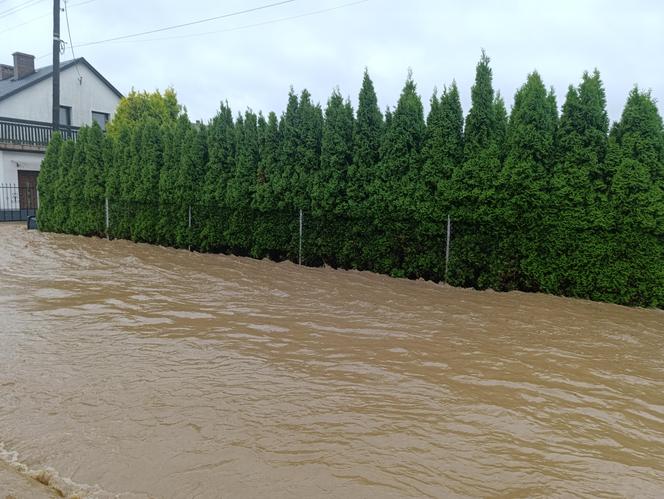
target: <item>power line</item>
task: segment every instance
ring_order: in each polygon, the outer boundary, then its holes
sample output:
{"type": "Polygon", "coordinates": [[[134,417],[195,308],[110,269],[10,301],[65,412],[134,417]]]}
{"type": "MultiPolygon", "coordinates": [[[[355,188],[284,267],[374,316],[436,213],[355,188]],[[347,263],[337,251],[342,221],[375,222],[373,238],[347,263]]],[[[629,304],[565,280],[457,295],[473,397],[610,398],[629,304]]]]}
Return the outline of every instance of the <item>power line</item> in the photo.
{"type": "MultiPolygon", "coordinates": [[[[43,14],[45,15],[38,16],[16,25],[3,29],[0,35],[5,34],[10,31],[26,25],[38,20],[51,17],[51,14],[43,14]]],[[[68,7],[72,8],[83,5],[93,2],[98,0],[85,0],[80,2],[72,4],[68,7]]]]}
{"type": "MultiPolygon", "coordinates": [[[[74,50],[74,46],[72,41],[70,25],[68,15],[68,11],[67,0],[64,0],[64,9],[67,28],[69,41],[73,59],[76,60],[76,58],[74,50]]],[[[79,83],[82,83],[82,76],[78,67],[77,63],[74,64],[79,77],[79,83]]]]}
{"type": "Polygon", "coordinates": [[[43,1],[44,0],[28,0],[24,2],[8,9],[4,11],[0,12],[0,18],[4,18],[10,16],[23,10],[33,6],[43,1]]]}
{"type": "MultiPolygon", "coordinates": [[[[79,48],[106,43],[114,42],[127,43],[162,41],[202,36],[206,36],[211,34],[226,33],[257,27],[284,22],[291,20],[307,17],[342,9],[368,2],[371,0],[358,0],[346,3],[323,9],[316,10],[296,15],[279,18],[257,23],[250,24],[219,30],[169,37],[153,38],[138,40],[128,40],[123,37],[118,40],[117,38],[84,43],[76,45],[79,48]]],[[[51,54],[42,54],[35,59],[41,59],[51,54]]],[[[235,12],[231,15],[237,15],[235,12]]]]}
{"type": "MultiPolygon", "coordinates": [[[[151,42],[156,41],[166,41],[170,40],[204,36],[215,34],[232,32],[250,28],[258,27],[316,15],[341,9],[368,2],[369,0],[358,0],[328,8],[316,10],[296,15],[283,17],[262,22],[249,24],[241,26],[219,30],[197,33],[167,37],[153,38],[138,40],[107,40],[110,41],[122,41],[126,43],[151,42]]],[[[79,48],[97,44],[104,43],[104,41],[98,41],[96,42],[90,42],[77,45],[79,48]]]]}
{"type": "Polygon", "coordinates": [[[119,36],[111,38],[80,44],[79,47],[89,46],[99,44],[127,39],[154,33],[166,31],[217,20],[254,12],[294,2],[297,0],[283,0],[281,1],[272,3],[248,9],[246,9],[208,18],[202,19],[180,24],[158,28],[142,32],[119,36]]]}

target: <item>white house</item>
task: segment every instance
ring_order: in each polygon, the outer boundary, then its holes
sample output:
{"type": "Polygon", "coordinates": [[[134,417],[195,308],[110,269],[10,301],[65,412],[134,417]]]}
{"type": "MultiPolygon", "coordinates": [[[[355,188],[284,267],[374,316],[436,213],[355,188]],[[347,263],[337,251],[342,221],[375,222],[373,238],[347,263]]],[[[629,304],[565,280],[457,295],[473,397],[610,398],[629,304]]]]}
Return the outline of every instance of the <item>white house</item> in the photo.
{"type": "MultiPolygon", "coordinates": [[[[53,66],[34,68],[34,55],[17,52],[13,54],[13,65],[0,64],[0,222],[3,212],[17,209],[34,211],[36,204],[36,180],[46,148],[51,136],[52,108],[52,84],[53,66]]],[[[79,127],[96,121],[104,128],[107,121],[112,118],[122,94],[87,61],[83,57],[60,63],[60,126],[62,135],[67,138],[74,138],[79,127]]]]}

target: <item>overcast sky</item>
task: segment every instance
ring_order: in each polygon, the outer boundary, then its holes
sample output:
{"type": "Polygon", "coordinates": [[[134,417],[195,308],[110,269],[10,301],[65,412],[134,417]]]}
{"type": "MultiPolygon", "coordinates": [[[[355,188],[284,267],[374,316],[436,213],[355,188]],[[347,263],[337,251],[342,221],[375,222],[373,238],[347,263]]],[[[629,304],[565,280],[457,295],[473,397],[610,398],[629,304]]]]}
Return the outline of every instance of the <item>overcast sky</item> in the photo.
{"type": "MultiPolygon", "coordinates": [[[[584,70],[600,69],[607,93],[609,116],[618,120],[628,93],[635,83],[664,100],[664,4],[657,0],[616,1],[612,0],[500,1],[367,0],[361,3],[350,0],[295,1],[177,29],[119,41],[91,45],[87,43],[265,6],[280,0],[188,0],[69,0],[69,20],[76,57],[83,56],[124,94],[132,88],[150,90],[174,87],[181,103],[188,108],[190,118],[207,120],[215,114],[221,100],[227,100],[235,112],[247,109],[283,112],[291,84],[297,92],[306,87],[322,105],[336,86],[356,104],[365,65],[375,83],[381,108],[395,105],[410,67],[426,107],[435,85],[440,89],[456,78],[461,94],[465,114],[468,110],[475,67],[483,47],[491,58],[495,88],[502,93],[510,107],[514,93],[534,68],[540,72],[546,84],[554,87],[561,106],[569,83],[577,84],[584,70]]],[[[11,63],[14,50],[37,55],[37,67],[51,64],[52,0],[0,0],[0,63],[11,63]]],[[[68,41],[66,18],[62,14],[62,38],[68,41]]],[[[69,43],[64,59],[72,59],[69,43]]]]}

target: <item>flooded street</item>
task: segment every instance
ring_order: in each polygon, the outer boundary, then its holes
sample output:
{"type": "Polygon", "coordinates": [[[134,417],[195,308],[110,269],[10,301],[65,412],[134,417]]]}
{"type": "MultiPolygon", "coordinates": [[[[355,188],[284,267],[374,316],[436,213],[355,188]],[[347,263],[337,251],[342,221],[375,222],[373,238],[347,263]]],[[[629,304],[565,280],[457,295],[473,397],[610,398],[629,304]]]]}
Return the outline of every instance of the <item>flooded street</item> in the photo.
{"type": "Polygon", "coordinates": [[[22,225],[0,224],[0,496],[16,490],[15,497],[48,497],[58,490],[66,496],[187,498],[246,497],[421,497],[514,496],[657,497],[664,491],[664,313],[541,295],[471,291],[359,272],[315,268],[112,241],[25,231],[22,225]]]}

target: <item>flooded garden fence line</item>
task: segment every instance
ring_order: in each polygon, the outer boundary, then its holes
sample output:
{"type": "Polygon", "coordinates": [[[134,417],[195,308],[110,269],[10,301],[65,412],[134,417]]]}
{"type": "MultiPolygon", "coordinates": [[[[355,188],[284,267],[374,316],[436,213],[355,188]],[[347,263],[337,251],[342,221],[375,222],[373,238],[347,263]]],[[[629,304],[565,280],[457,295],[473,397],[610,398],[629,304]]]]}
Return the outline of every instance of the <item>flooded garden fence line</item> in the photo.
{"type": "Polygon", "coordinates": [[[97,201],[74,200],[63,202],[61,210],[54,210],[38,220],[41,230],[129,240],[203,252],[226,253],[278,261],[289,260],[302,265],[313,266],[326,265],[336,267],[375,271],[401,277],[421,278],[445,282],[453,262],[453,231],[460,227],[447,215],[424,219],[380,213],[373,217],[360,217],[341,212],[325,212],[321,210],[286,209],[265,211],[249,207],[238,209],[207,203],[181,204],[104,199],[97,201]],[[406,248],[419,248],[418,254],[406,248]],[[381,243],[378,247],[370,242],[377,240],[381,243]]]}
{"type": "Polygon", "coordinates": [[[487,218],[475,216],[463,207],[449,206],[426,210],[416,203],[365,202],[359,207],[348,202],[328,206],[306,200],[300,204],[296,198],[258,206],[249,192],[235,197],[212,195],[202,188],[196,195],[178,195],[142,189],[137,193],[120,191],[111,196],[99,186],[94,196],[81,192],[68,193],[67,197],[42,192],[38,221],[42,231],[121,239],[210,253],[224,253],[276,261],[288,260],[304,265],[363,270],[399,277],[449,283],[453,286],[502,291],[516,290],[548,293],[633,306],[662,307],[664,303],[664,259],[660,256],[649,257],[649,251],[659,244],[657,251],[662,255],[661,236],[640,241],[637,252],[626,253],[619,249],[635,235],[627,233],[620,244],[607,244],[621,234],[612,223],[557,227],[554,207],[526,237],[519,233],[521,220],[510,212],[487,218]],[[568,232],[590,246],[572,246],[565,244],[562,234],[568,232]]]}
{"type": "MultiPolygon", "coordinates": [[[[158,203],[159,221],[150,229],[150,216],[142,212],[147,204],[140,202],[115,202],[107,197],[104,201],[105,225],[103,235],[109,239],[124,239],[173,246],[194,251],[227,253],[258,258],[269,258],[277,261],[290,260],[301,265],[315,266],[328,265],[335,267],[368,269],[374,270],[368,248],[362,247],[362,234],[355,230],[359,218],[340,213],[301,210],[276,210],[268,212],[248,207],[244,210],[231,209],[223,206],[202,203],[183,205],[158,203]]],[[[440,220],[430,219],[430,250],[445,261],[445,267],[435,274],[430,274],[426,277],[437,281],[447,280],[453,223],[449,215],[440,220]]],[[[384,249],[386,259],[402,261],[399,242],[413,235],[414,220],[407,217],[388,216],[391,224],[397,223],[402,229],[396,234],[385,233],[386,245],[384,249]]],[[[369,220],[364,229],[369,232],[383,231],[382,224],[369,220]]],[[[390,273],[388,268],[382,268],[382,273],[390,273]]],[[[410,277],[422,277],[411,273],[410,277]]]]}

